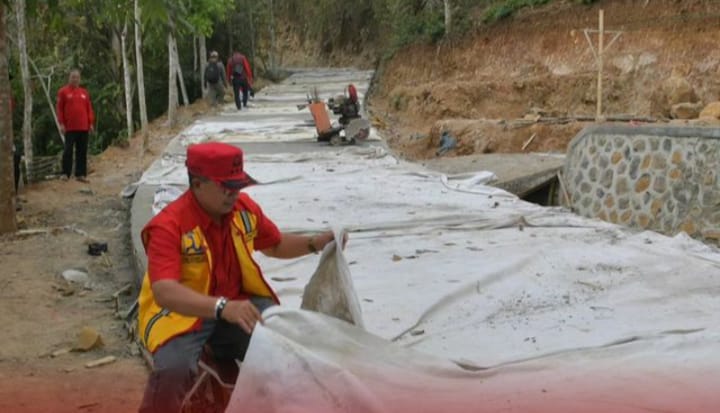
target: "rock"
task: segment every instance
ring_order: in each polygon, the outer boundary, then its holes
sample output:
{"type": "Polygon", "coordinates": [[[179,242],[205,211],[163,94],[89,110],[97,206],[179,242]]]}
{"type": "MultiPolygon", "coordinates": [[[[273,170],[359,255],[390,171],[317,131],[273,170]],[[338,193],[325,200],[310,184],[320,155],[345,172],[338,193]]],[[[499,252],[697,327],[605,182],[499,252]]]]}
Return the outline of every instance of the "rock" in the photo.
{"type": "Polygon", "coordinates": [[[716,101],[718,102],[713,102],[707,105],[699,114],[699,118],[704,119],[720,119],[720,101],[716,101]]]}
{"type": "Polygon", "coordinates": [[[69,269],[62,272],[62,278],[66,281],[83,285],[85,285],[88,283],[89,279],[87,272],[77,269],[69,269]]]}
{"type": "Polygon", "coordinates": [[[698,100],[697,96],[692,86],[688,80],[679,76],[673,75],[665,80],[663,83],[663,89],[667,97],[667,102],[670,106],[685,102],[697,102],[698,100]]]}
{"type": "Polygon", "coordinates": [[[101,336],[95,329],[88,327],[84,327],[79,334],[77,344],[74,350],[86,351],[105,346],[101,336]]]}
{"type": "Polygon", "coordinates": [[[671,107],[671,117],[674,119],[693,119],[698,118],[699,114],[702,109],[702,103],[699,102],[695,103],[686,102],[682,103],[676,104],[671,107]]]}

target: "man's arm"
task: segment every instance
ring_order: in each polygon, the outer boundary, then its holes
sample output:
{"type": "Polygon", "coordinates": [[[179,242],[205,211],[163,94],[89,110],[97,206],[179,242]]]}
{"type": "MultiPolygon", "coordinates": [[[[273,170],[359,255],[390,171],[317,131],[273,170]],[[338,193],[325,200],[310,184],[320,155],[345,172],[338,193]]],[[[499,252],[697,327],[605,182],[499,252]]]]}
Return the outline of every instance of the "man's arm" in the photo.
{"type": "MultiPolygon", "coordinates": [[[[180,284],[181,260],[178,244],[181,235],[179,230],[176,226],[164,225],[152,225],[142,233],[148,258],[148,267],[153,295],[157,304],[167,310],[188,316],[209,319],[215,318],[215,307],[220,297],[213,297],[200,293],[180,284]]],[[[222,318],[230,323],[237,324],[247,332],[251,332],[256,322],[262,322],[259,312],[249,300],[228,302],[221,314],[222,318]]]]}
{"type": "MultiPolygon", "coordinates": [[[[152,284],[152,289],[155,300],[160,307],[180,314],[208,319],[214,319],[216,305],[220,297],[208,296],[197,292],[181,284],[175,280],[158,280],[152,284]]],[[[249,335],[257,322],[263,323],[260,313],[254,305],[247,300],[228,301],[221,314],[222,319],[230,323],[237,324],[249,335]]]]}
{"type": "MultiPolygon", "coordinates": [[[[332,231],[328,231],[317,235],[309,236],[283,233],[280,243],[273,247],[266,249],[260,251],[268,257],[287,259],[295,258],[315,252],[323,251],[325,245],[334,240],[334,235],[332,231]]],[[[347,235],[343,240],[343,249],[347,240],[347,235]]]]}

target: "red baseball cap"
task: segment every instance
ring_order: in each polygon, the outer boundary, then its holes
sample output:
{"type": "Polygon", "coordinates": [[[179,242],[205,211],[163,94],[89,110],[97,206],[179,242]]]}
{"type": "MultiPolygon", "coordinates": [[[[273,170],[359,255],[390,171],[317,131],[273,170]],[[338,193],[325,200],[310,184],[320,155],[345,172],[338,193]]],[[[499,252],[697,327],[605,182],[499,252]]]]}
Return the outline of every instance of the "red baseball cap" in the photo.
{"type": "Polygon", "coordinates": [[[188,147],[186,159],[186,166],[190,174],[212,180],[230,189],[239,189],[255,183],[254,179],[244,172],[243,165],[243,151],[238,147],[229,144],[218,142],[207,142],[205,143],[193,144],[188,147]]]}

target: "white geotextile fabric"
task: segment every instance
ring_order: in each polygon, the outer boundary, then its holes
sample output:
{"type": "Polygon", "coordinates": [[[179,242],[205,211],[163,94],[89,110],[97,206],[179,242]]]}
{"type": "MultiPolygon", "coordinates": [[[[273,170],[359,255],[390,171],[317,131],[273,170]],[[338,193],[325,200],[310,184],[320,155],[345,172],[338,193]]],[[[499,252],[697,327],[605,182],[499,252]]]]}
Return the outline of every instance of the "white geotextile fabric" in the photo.
{"type": "MultiPolygon", "coordinates": [[[[505,412],[542,413],[632,413],[659,412],[707,413],[719,411],[720,395],[717,391],[718,368],[717,343],[720,338],[720,330],[715,326],[701,332],[676,331],[599,348],[568,352],[475,371],[464,370],[444,359],[442,354],[425,354],[390,343],[349,324],[315,313],[274,307],[264,313],[265,325],[256,327],[236,384],[227,412],[307,413],[343,412],[348,413],[410,412],[423,413],[448,412],[456,413],[505,412]]],[[[478,352],[484,352],[484,337],[477,337],[473,343],[478,352]]]]}
{"type": "MultiPolygon", "coordinates": [[[[420,390],[431,388],[437,402],[413,408],[419,411],[437,411],[438,406],[475,406],[460,396],[468,394],[488,394],[482,405],[502,407],[501,398],[515,400],[513,406],[530,406],[542,402],[531,395],[514,395],[510,388],[555,387],[565,405],[589,411],[590,400],[607,400],[616,412],[679,406],[672,400],[686,400],[681,394],[654,389],[660,395],[653,400],[646,389],[638,388],[616,400],[619,383],[643,382],[643,376],[666,380],[671,390],[692,389],[696,408],[679,411],[699,411],[718,398],[703,385],[720,383],[718,341],[717,327],[720,323],[720,257],[716,250],[684,236],[669,238],[650,232],[631,231],[604,222],[582,218],[558,208],[544,208],[523,202],[503,191],[483,185],[488,175],[444,177],[398,161],[378,149],[344,148],[337,151],[248,157],[247,168],[259,181],[282,181],[246,189],[281,229],[300,232],[326,230],[333,223],[342,223],[351,233],[345,254],[359,301],[366,330],[373,335],[371,342],[356,350],[334,344],[335,334],[366,337],[362,331],[328,329],[310,334],[320,321],[306,314],[275,331],[273,321],[256,334],[242,370],[237,398],[276,406],[265,411],[296,412],[300,400],[311,404],[333,399],[334,409],[322,404],[317,411],[370,411],[395,404],[406,406],[420,390]],[[481,390],[476,376],[446,379],[446,374],[458,374],[454,363],[475,369],[490,367],[514,373],[483,377],[481,390]],[[367,365],[367,359],[388,352],[405,354],[411,361],[387,365],[386,360],[367,365]],[[440,363],[451,370],[418,371],[414,363],[440,363]],[[580,386],[581,398],[565,390],[562,383],[580,386]],[[588,376],[608,381],[606,387],[581,381],[588,376]],[[359,405],[363,410],[336,406],[359,405]],[[256,384],[246,388],[245,380],[256,384]],[[452,402],[440,394],[452,395],[452,402]]],[[[318,263],[317,255],[289,261],[269,259],[258,253],[257,259],[287,309],[299,309],[303,292],[318,263]]]]}
{"type": "MultiPolygon", "coordinates": [[[[347,322],[364,329],[360,304],[353,283],[349,268],[341,248],[337,248],[340,241],[332,241],[325,246],[320,259],[320,263],[304,289],[302,297],[301,309],[321,313],[347,322]]],[[[334,232],[335,240],[343,240],[345,231],[337,228],[334,232]]]]}
{"type": "MultiPolygon", "coordinates": [[[[418,411],[434,411],[455,403],[437,395],[446,393],[463,402],[454,411],[481,411],[462,394],[487,394],[489,405],[500,409],[508,397],[531,410],[535,396],[515,397],[507,386],[536,386],[562,382],[577,383],[587,394],[582,399],[566,391],[564,408],[591,411],[589,400],[619,400],[612,411],[631,411],[681,405],[672,400],[684,400],[686,411],[702,411],[708,404],[720,407],[716,394],[696,379],[701,372],[711,382],[720,383],[720,364],[720,352],[711,351],[717,344],[720,319],[720,257],[717,251],[685,236],[671,238],[650,232],[631,231],[600,221],[581,218],[559,208],[541,208],[469,178],[449,179],[394,162],[357,169],[351,162],[328,166],[334,160],[319,158],[309,162],[275,167],[301,171],[302,179],[289,183],[252,187],[247,190],[282,229],[300,231],[326,230],[329,222],[341,222],[351,233],[345,254],[360,301],[366,330],[376,336],[373,343],[356,351],[333,343],[335,334],[350,334],[354,341],[362,331],[345,332],[323,327],[323,332],[311,333],[318,320],[304,315],[297,326],[286,325],[277,333],[270,322],[251,346],[236,397],[243,400],[250,395],[274,405],[277,412],[303,411],[296,404],[321,406],[315,411],[373,411],[379,407],[407,404],[430,388],[439,402],[413,406],[418,411]],[[397,355],[397,346],[414,350],[406,356],[421,364],[434,357],[470,368],[522,369],[521,375],[483,377],[481,389],[475,377],[445,381],[446,370],[418,373],[413,364],[371,363],[368,359],[388,351],[397,355]],[[620,383],[642,381],[647,374],[676,390],[651,398],[650,386],[617,393],[620,383]],[[678,391],[692,388],[698,398],[691,402],[678,391]],[[609,384],[597,387],[597,381],[583,382],[584,377],[598,377],[609,384]],[[245,379],[257,384],[244,388],[245,379]]],[[[318,261],[313,255],[289,262],[257,257],[287,308],[298,308],[304,288],[318,261]]],[[[248,168],[263,169],[260,163],[248,163],[248,168]]]]}
{"type": "MultiPolygon", "coordinates": [[[[555,412],[720,412],[720,331],[720,253],[683,235],[672,238],[620,228],[604,222],[582,218],[558,208],[544,208],[524,202],[504,191],[484,185],[494,177],[487,173],[446,177],[403,162],[376,148],[351,147],[310,153],[246,156],[246,170],[262,184],[246,189],[283,231],[308,232],[327,230],[332,222],[347,228],[351,237],[344,254],[362,313],[364,330],[299,309],[304,290],[318,265],[317,255],[284,261],[255,256],[284,305],[266,313],[267,324],[256,329],[228,411],[299,412],[482,412],[486,411],[555,412]]],[[[312,84],[319,84],[322,93],[335,91],[355,73],[300,73],[274,91],[271,86],[255,99],[256,110],[278,115],[274,122],[198,122],[172,143],[177,154],[189,143],[213,138],[233,143],[306,139],[311,127],[301,132],[302,117],[289,116],[312,84]],[[336,84],[323,90],[329,75],[336,84]]],[[[145,172],[141,184],[186,186],[185,157],[166,155],[145,172]]],[[[164,188],[155,200],[157,209],[170,200],[173,192],[164,188]]]]}

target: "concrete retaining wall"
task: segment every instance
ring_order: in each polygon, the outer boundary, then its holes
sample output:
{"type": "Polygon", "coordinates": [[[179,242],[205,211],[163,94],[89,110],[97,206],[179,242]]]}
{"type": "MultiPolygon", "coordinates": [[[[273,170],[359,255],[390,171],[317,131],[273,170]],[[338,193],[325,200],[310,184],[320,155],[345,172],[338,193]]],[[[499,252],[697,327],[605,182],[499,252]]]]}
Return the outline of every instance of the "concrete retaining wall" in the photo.
{"type": "Polygon", "coordinates": [[[641,127],[601,125],[586,128],[571,142],[566,159],[563,179],[573,210],[582,216],[599,218],[611,222],[673,235],[683,231],[696,238],[718,241],[720,237],[720,183],[717,178],[720,167],[720,128],[654,127],[641,127]]]}

